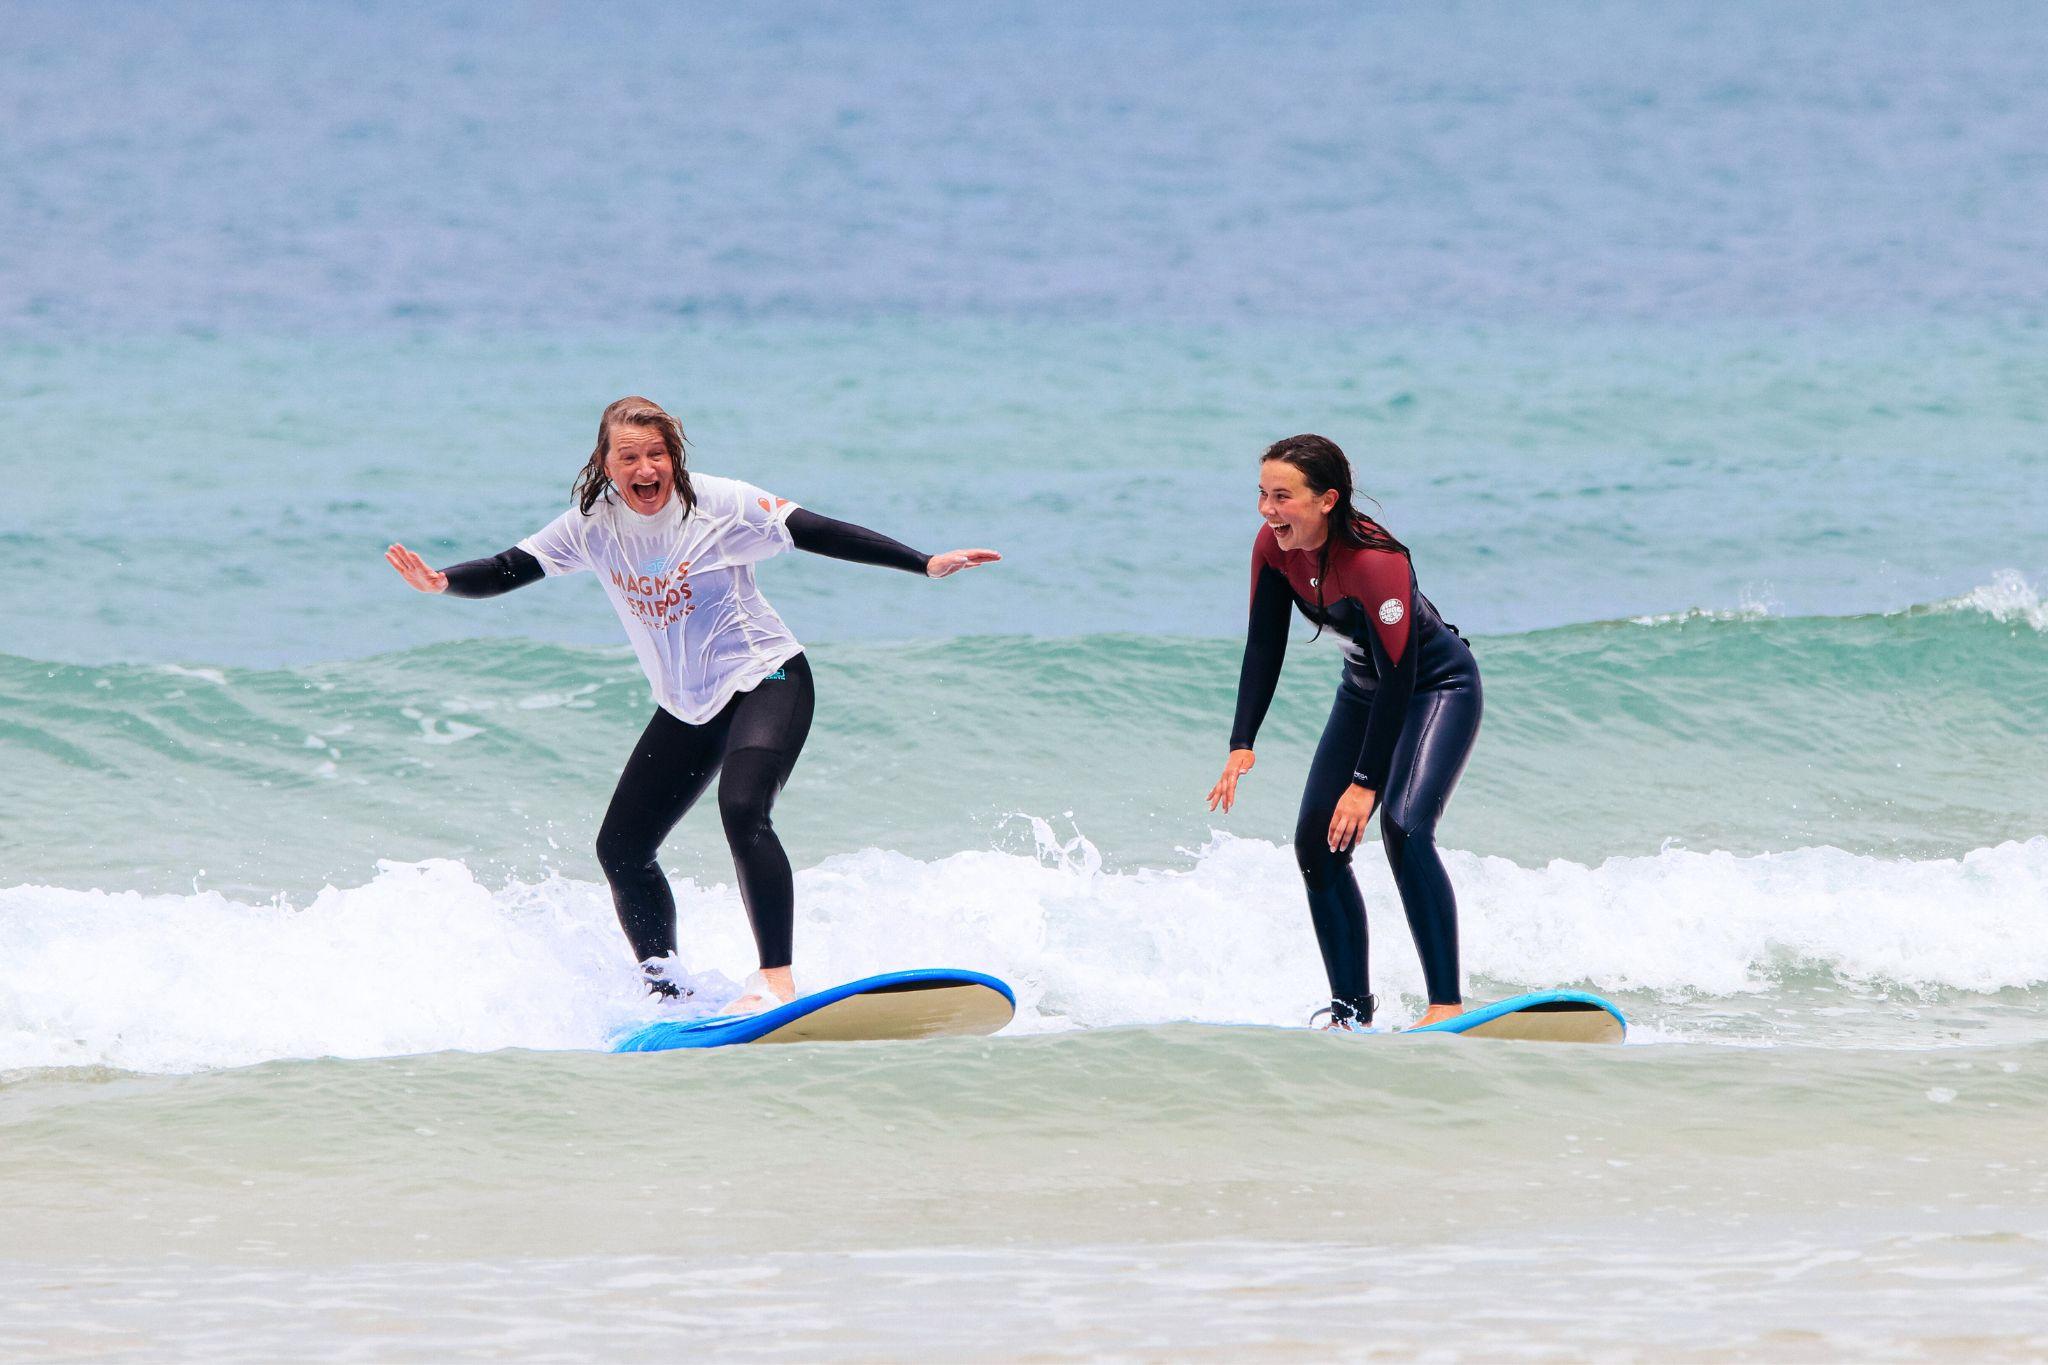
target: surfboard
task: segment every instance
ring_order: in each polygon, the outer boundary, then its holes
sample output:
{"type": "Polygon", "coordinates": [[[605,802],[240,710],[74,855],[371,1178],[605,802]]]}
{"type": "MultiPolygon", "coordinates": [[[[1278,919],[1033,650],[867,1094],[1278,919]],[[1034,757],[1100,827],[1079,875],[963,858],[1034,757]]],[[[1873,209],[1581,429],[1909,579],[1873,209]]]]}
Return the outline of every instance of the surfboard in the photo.
{"type": "Polygon", "coordinates": [[[1015,1011],[1015,996],[1004,981],[978,972],[945,969],[920,969],[872,976],[809,994],[776,1008],[756,1014],[653,1022],[615,1040],[612,1050],[619,1053],[717,1047],[737,1044],[906,1040],[950,1036],[979,1036],[993,1033],[1010,1023],[1015,1011]]]}
{"type": "Polygon", "coordinates": [[[1626,1021],[1619,1009],[1607,1000],[1586,992],[1560,990],[1524,994],[1479,1007],[1441,1023],[1403,1031],[1403,1035],[1445,1033],[1487,1038],[1545,1042],[1620,1043],[1625,1039],[1626,1021]]]}

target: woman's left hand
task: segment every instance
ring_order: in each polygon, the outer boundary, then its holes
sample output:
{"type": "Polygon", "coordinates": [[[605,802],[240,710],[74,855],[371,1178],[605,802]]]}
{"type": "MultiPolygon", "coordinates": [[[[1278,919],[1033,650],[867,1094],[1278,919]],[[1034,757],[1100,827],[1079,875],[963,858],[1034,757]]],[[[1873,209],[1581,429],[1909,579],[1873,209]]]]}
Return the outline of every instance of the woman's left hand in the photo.
{"type": "Polygon", "coordinates": [[[990,549],[975,548],[955,550],[932,556],[927,563],[926,572],[932,579],[941,579],[964,569],[999,561],[1002,555],[990,549]]]}
{"type": "Polygon", "coordinates": [[[1347,788],[1337,802],[1329,829],[1329,848],[1334,852],[1348,851],[1363,837],[1364,831],[1376,803],[1376,793],[1354,783],[1347,788]]]}

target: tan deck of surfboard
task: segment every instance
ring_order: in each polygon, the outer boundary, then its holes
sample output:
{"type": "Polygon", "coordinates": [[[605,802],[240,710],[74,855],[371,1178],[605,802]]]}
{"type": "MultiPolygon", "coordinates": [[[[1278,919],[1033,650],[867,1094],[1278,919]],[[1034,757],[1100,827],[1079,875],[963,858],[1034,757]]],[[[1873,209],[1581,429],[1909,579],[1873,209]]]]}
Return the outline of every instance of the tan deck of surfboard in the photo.
{"type": "Polygon", "coordinates": [[[1519,1010],[1464,1030],[1462,1036],[1523,1041],[1620,1044],[1624,1039],[1625,1027],[1613,1014],[1599,1006],[1577,1002],[1560,1002],[1547,1008],[1519,1010]]]}
{"type": "Polygon", "coordinates": [[[1015,1007],[1000,992],[976,983],[954,983],[868,992],[834,1002],[753,1041],[758,1044],[827,1041],[875,1041],[990,1035],[1010,1023],[1015,1007]]]}

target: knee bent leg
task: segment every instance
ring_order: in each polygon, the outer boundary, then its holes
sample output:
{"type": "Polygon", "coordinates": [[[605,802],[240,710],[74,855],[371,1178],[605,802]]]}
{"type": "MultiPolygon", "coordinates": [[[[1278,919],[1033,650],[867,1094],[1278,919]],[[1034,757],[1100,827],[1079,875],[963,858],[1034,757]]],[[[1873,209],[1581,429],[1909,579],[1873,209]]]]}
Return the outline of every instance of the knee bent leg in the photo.
{"type": "Polygon", "coordinates": [[[749,848],[765,836],[772,835],[772,794],[756,792],[737,794],[721,792],[719,800],[720,815],[728,842],[736,850],[749,848]]]}
{"type": "Polygon", "coordinates": [[[1433,842],[1435,821],[1399,804],[1382,808],[1380,813],[1381,835],[1390,863],[1398,868],[1410,841],[1426,845],[1433,842]]]}
{"type": "Polygon", "coordinates": [[[1326,816],[1322,823],[1312,830],[1305,826],[1296,828],[1293,847],[1298,869],[1311,890],[1323,888],[1350,866],[1351,851],[1334,852],[1329,848],[1328,821],[1326,816]]]}
{"type": "Polygon", "coordinates": [[[1381,837],[1384,850],[1389,863],[1398,871],[1401,865],[1409,835],[1398,823],[1383,816],[1381,826],[1381,837]]]}
{"type": "Polygon", "coordinates": [[[601,828],[594,848],[601,868],[610,879],[648,868],[654,864],[658,848],[637,831],[616,829],[608,825],[601,828]]]}

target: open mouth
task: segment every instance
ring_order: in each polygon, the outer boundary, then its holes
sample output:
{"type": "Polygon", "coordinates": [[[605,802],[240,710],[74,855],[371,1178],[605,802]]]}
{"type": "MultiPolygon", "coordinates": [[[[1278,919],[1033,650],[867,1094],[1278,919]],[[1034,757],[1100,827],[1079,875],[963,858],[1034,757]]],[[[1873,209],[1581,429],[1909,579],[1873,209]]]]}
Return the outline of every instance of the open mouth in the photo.
{"type": "Polygon", "coordinates": [[[661,486],[658,481],[633,482],[629,487],[630,493],[636,501],[653,501],[659,494],[661,486]]]}

